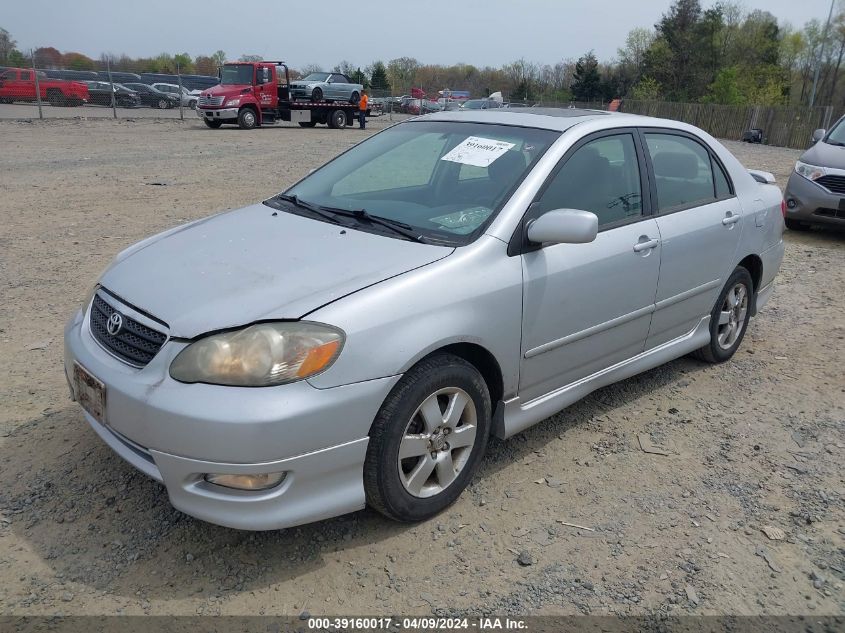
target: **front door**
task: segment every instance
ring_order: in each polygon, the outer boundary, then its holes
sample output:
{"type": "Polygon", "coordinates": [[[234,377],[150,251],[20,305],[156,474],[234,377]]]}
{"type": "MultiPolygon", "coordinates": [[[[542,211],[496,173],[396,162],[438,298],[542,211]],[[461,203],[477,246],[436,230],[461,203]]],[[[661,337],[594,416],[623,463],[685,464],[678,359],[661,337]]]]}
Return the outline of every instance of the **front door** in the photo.
{"type": "Polygon", "coordinates": [[[531,218],[554,209],[575,209],[591,211],[599,217],[599,235],[593,243],[553,245],[523,253],[523,326],[520,398],[525,402],[643,352],[652,314],[660,264],[661,251],[657,222],[648,213],[648,193],[644,178],[644,158],[636,140],[636,131],[608,132],[586,139],[569,152],[556,172],[551,176],[529,211],[531,218]]]}
{"type": "Polygon", "coordinates": [[[690,333],[712,309],[719,293],[733,268],[744,219],[739,202],[723,167],[704,145],[690,135],[669,132],[644,130],[645,144],[653,171],[658,225],[662,247],[661,266],[656,298],[656,306],[646,347],[650,349],[690,333]]]}

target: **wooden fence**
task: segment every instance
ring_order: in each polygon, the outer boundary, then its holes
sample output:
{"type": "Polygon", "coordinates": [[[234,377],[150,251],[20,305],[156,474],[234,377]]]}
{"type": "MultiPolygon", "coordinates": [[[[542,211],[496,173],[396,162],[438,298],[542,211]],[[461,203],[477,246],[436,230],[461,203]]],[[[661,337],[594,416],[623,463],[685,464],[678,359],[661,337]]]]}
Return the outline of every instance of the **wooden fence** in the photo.
{"type": "Polygon", "coordinates": [[[832,106],[806,107],[771,106],[739,106],[631,100],[625,99],[622,104],[622,112],[678,120],[694,125],[721,139],[741,140],[744,132],[752,128],[762,128],[767,144],[805,150],[810,144],[813,131],[818,128],[829,128],[834,121],[832,106]]]}

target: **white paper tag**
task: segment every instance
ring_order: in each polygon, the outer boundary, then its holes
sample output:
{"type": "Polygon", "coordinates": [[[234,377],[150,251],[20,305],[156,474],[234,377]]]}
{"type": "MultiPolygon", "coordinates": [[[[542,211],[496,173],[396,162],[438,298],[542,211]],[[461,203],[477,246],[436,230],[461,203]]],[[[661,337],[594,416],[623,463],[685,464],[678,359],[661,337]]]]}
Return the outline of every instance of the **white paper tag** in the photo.
{"type": "Polygon", "coordinates": [[[442,160],[480,167],[487,167],[516,144],[497,140],[471,136],[463,141],[442,157],[442,160]]]}

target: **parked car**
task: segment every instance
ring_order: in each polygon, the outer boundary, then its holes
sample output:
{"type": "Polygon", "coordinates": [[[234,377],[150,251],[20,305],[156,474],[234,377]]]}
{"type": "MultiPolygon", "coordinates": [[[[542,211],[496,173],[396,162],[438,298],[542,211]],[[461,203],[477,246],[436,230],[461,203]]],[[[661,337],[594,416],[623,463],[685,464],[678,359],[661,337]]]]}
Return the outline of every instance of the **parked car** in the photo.
{"type": "Polygon", "coordinates": [[[139,107],[141,104],[140,98],[137,92],[119,84],[114,84],[114,90],[111,84],[107,82],[91,81],[86,83],[88,87],[89,97],[89,103],[99,105],[112,106],[112,101],[111,96],[113,91],[115,98],[115,105],[119,107],[139,107]]]}
{"type": "Polygon", "coordinates": [[[195,108],[199,98],[199,95],[194,95],[186,88],[175,84],[161,83],[153,83],[151,87],[162,92],[173,95],[178,98],[181,93],[182,97],[182,105],[192,108],[195,108]]]}
{"type": "Polygon", "coordinates": [[[301,79],[293,80],[290,86],[291,98],[295,100],[303,99],[316,102],[323,101],[347,101],[354,104],[359,101],[363,86],[353,82],[344,74],[338,73],[314,72],[301,79]]]}
{"type": "Polygon", "coordinates": [[[845,149],[845,117],[838,120],[829,131],[820,128],[814,132],[812,139],[814,144],[802,154],[789,178],[785,192],[786,207],[786,226],[792,230],[808,230],[812,224],[845,227],[845,149]]]}
{"type": "Polygon", "coordinates": [[[143,83],[136,83],[132,83],[124,84],[125,87],[137,92],[141,102],[144,105],[161,109],[178,107],[179,103],[179,97],[175,94],[171,94],[159,91],[151,86],[143,83]]]}
{"type": "Polygon", "coordinates": [[[475,110],[496,109],[501,108],[503,104],[501,102],[491,99],[472,99],[464,102],[460,106],[462,110],[475,110]]]}
{"type": "Polygon", "coordinates": [[[0,74],[0,103],[27,102],[34,102],[39,98],[53,106],[79,106],[86,102],[89,96],[87,87],[84,83],[51,78],[41,71],[34,71],[30,69],[8,68],[0,74]],[[36,90],[35,72],[38,72],[38,89],[36,90]]]}
{"type": "Polygon", "coordinates": [[[509,438],[597,389],[692,352],[709,363],[728,361],[739,348],[751,317],[768,302],[783,255],[782,197],[771,174],[749,173],[724,146],[703,131],[681,122],[621,114],[536,108],[517,113],[504,111],[444,112],[403,122],[368,138],[267,201],[195,221],[142,241],[117,255],[65,329],[65,373],[92,429],[119,455],[166,487],[171,504],[186,514],[227,526],[253,530],[282,528],[371,507],[394,519],[419,522],[443,510],[461,494],[479,465],[490,435],[509,438]]]}

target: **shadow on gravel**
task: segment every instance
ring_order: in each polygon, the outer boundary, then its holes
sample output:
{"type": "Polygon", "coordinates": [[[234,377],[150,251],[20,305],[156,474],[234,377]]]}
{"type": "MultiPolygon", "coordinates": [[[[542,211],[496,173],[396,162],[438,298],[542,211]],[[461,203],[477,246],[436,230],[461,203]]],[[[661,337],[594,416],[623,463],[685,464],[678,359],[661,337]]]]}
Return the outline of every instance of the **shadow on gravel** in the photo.
{"type": "MultiPolygon", "coordinates": [[[[7,439],[3,468],[5,485],[0,494],[0,511],[12,523],[0,529],[12,529],[62,580],[83,583],[94,589],[128,597],[182,598],[197,594],[216,594],[263,589],[318,569],[329,559],[340,561],[368,556],[356,550],[410,531],[427,527],[393,523],[369,510],[301,527],[271,532],[243,532],[211,525],[182,514],[171,507],[164,487],[135,470],[110,450],[87,425],[75,405],[65,407],[20,426],[7,439]]],[[[540,449],[578,423],[629,405],[660,387],[703,369],[707,366],[689,359],[682,359],[604,389],[506,442],[494,440],[468,494],[492,480],[501,469],[540,449]]]]}

